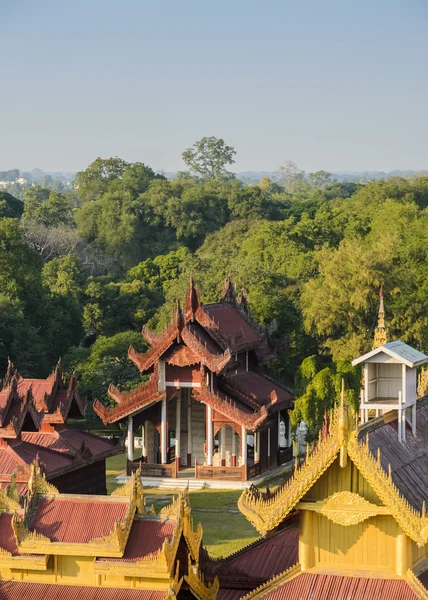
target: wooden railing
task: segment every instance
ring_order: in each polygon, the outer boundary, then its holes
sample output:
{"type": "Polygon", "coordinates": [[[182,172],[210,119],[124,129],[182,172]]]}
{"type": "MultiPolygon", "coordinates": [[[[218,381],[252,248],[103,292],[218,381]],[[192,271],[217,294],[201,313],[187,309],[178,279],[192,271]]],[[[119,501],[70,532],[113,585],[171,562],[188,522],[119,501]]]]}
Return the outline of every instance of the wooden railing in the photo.
{"type": "Polygon", "coordinates": [[[251,465],[246,465],[246,475],[245,480],[249,480],[259,476],[261,475],[262,471],[260,462],[258,462],[251,465]]]}
{"type": "MultiPolygon", "coordinates": [[[[152,477],[175,478],[177,477],[177,472],[175,460],[169,464],[163,464],[141,463],[141,477],[152,477]]],[[[131,461],[127,460],[127,475],[129,475],[140,467],[140,461],[131,461]]]]}
{"type": "Polygon", "coordinates": [[[279,448],[278,451],[278,465],[281,465],[291,461],[293,457],[293,449],[291,445],[290,447],[284,448],[279,448]]]}
{"type": "Polygon", "coordinates": [[[234,467],[216,466],[212,466],[202,465],[196,464],[196,479],[218,479],[232,481],[245,481],[245,467],[234,467]]]}

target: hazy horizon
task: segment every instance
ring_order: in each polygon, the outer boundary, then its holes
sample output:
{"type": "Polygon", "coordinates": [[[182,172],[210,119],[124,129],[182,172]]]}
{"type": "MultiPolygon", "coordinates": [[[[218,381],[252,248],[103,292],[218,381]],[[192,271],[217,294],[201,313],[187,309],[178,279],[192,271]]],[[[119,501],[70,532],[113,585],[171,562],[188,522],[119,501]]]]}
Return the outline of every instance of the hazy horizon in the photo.
{"type": "Polygon", "coordinates": [[[0,169],[60,171],[75,172],[83,169],[98,156],[118,156],[129,161],[142,161],[157,170],[182,171],[181,152],[203,136],[221,137],[238,151],[232,171],[275,171],[284,159],[292,159],[304,171],[326,170],[332,172],[423,170],[428,166],[426,102],[428,83],[423,75],[428,55],[428,5],[421,0],[357,3],[302,1],[297,5],[289,1],[272,0],[265,2],[219,0],[215,3],[125,0],[121,3],[76,0],[72,4],[43,0],[36,7],[27,0],[22,0],[0,8],[0,48],[4,57],[3,72],[4,92],[0,100],[3,118],[0,169]]]}

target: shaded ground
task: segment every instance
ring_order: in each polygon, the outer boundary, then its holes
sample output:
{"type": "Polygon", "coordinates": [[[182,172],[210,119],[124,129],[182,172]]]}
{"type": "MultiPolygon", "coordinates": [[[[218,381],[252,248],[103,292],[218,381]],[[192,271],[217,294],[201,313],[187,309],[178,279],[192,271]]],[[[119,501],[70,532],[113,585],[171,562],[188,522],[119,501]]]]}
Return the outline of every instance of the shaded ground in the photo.
{"type": "MultiPolygon", "coordinates": [[[[195,526],[201,521],[204,532],[203,539],[205,545],[212,556],[216,558],[229,555],[256,540],[260,537],[254,528],[238,510],[237,505],[241,490],[222,490],[204,489],[188,493],[192,508],[192,514],[195,526]]],[[[145,496],[147,507],[153,505],[157,513],[164,506],[169,503],[177,492],[173,490],[146,487],[145,496]]],[[[107,462],[107,489],[109,494],[117,487],[116,476],[124,472],[126,464],[126,454],[111,457],[107,462]]],[[[290,475],[286,474],[276,475],[273,481],[263,480],[264,485],[268,484],[273,487],[279,484],[290,475]]]]}

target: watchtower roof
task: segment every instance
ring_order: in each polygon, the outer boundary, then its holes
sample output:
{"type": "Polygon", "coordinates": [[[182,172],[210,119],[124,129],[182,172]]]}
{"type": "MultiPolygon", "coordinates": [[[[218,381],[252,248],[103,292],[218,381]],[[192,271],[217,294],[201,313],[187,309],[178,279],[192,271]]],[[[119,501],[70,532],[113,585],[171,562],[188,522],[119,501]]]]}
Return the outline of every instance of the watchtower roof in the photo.
{"type": "MultiPolygon", "coordinates": [[[[414,368],[428,362],[428,356],[417,350],[411,347],[405,343],[398,340],[396,341],[389,342],[352,361],[353,366],[366,362],[375,357],[382,354],[385,354],[394,359],[400,363],[404,364],[410,368],[414,368]]],[[[385,362],[381,360],[377,361],[375,360],[372,362],[385,362]]]]}

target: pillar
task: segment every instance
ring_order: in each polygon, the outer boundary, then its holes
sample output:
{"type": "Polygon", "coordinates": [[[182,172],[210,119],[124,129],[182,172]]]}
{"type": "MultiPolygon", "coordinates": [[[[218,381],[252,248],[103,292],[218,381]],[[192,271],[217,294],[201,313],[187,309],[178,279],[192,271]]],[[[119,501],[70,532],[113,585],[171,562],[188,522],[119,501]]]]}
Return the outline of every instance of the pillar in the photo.
{"type": "Polygon", "coordinates": [[[241,436],[241,447],[242,465],[247,465],[247,432],[246,428],[242,425],[241,436]]]}
{"type": "Polygon", "coordinates": [[[127,457],[129,461],[133,461],[134,449],[134,441],[133,424],[133,420],[132,416],[129,416],[128,419],[127,441],[127,457]]]}
{"type": "Polygon", "coordinates": [[[268,427],[267,434],[267,465],[269,471],[271,468],[271,431],[270,427],[268,427]]]}
{"type": "Polygon", "coordinates": [[[405,576],[412,563],[412,559],[411,546],[409,542],[409,539],[405,533],[400,529],[398,534],[396,538],[396,571],[399,576],[405,576]]]}
{"type": "Polygon", "coordinates": [[[307,571],[315,566],[315,559],[313,533],[313,511],[303,510],[300,513],[299,547],[299,561],[302,571],[307,571]]]}
{"type": "Polygon", "coordinates": [[[212,407],[206,404],[206,417],[207,439],[207,465],[212,467],[213,463],[213,434],[212,411],[212,407]]]}
{"type": "Polygon", "coordinates": [[[175,447],[175,457],[176,467],[177,473],[180,469],[181,445],[181,391],[179,391],[177,395],[176,404],[176,416],[175,447]]]}
{"type": "Polygon", "coordinates": [[[226,466],[226,426],[223,426],[220,431],[220,442],[221,462],[221,466],[226,466]]]}
{"type": "Polygon", "coordinates": [[[188,393],[186,390],[187,398],[187,467],[192,467],[192,402],[191,389],[188,393]]]}
{"type": "Polygon", "coordinates": [[[161,407],[161,463],[166,465],[167,461],[167,404],[166,398],[163,397],[161,407]]]}
{"type": "Polygon", "coordinates": [[[237,465],[236,446],[236,433],[234,429],[232,429],[232,467],[236,467],[237,465]]]}
{"type": "Polygon", "coordinates": [[[414,437],[416,434],[416,404],[413,404],[412,409],[412,433],[414,437]]]}
{"type": "Polygon", "coordinates": [[[260,431],[256,431],[258,432],[254,432],[254,462],[257,463],[260,461],[260,431]]]}
{"type": "Polygon", "coordinates": [[[277,425],[278,429],[278,434],[277,438],[278,440],[277,445],[278,443],[278,450],[281,446],[280,445],[280,433],[281,427],[280,429],[281,417],[280,412],[277,413],[278,417],[278,421],[277,425]]]}
{"type": "Polygon", "coordinates": [[[142,462],[144,463],[148,463],[147,459],[148,439],[148,423],[146,420],[142,426],[142,462]]]}

